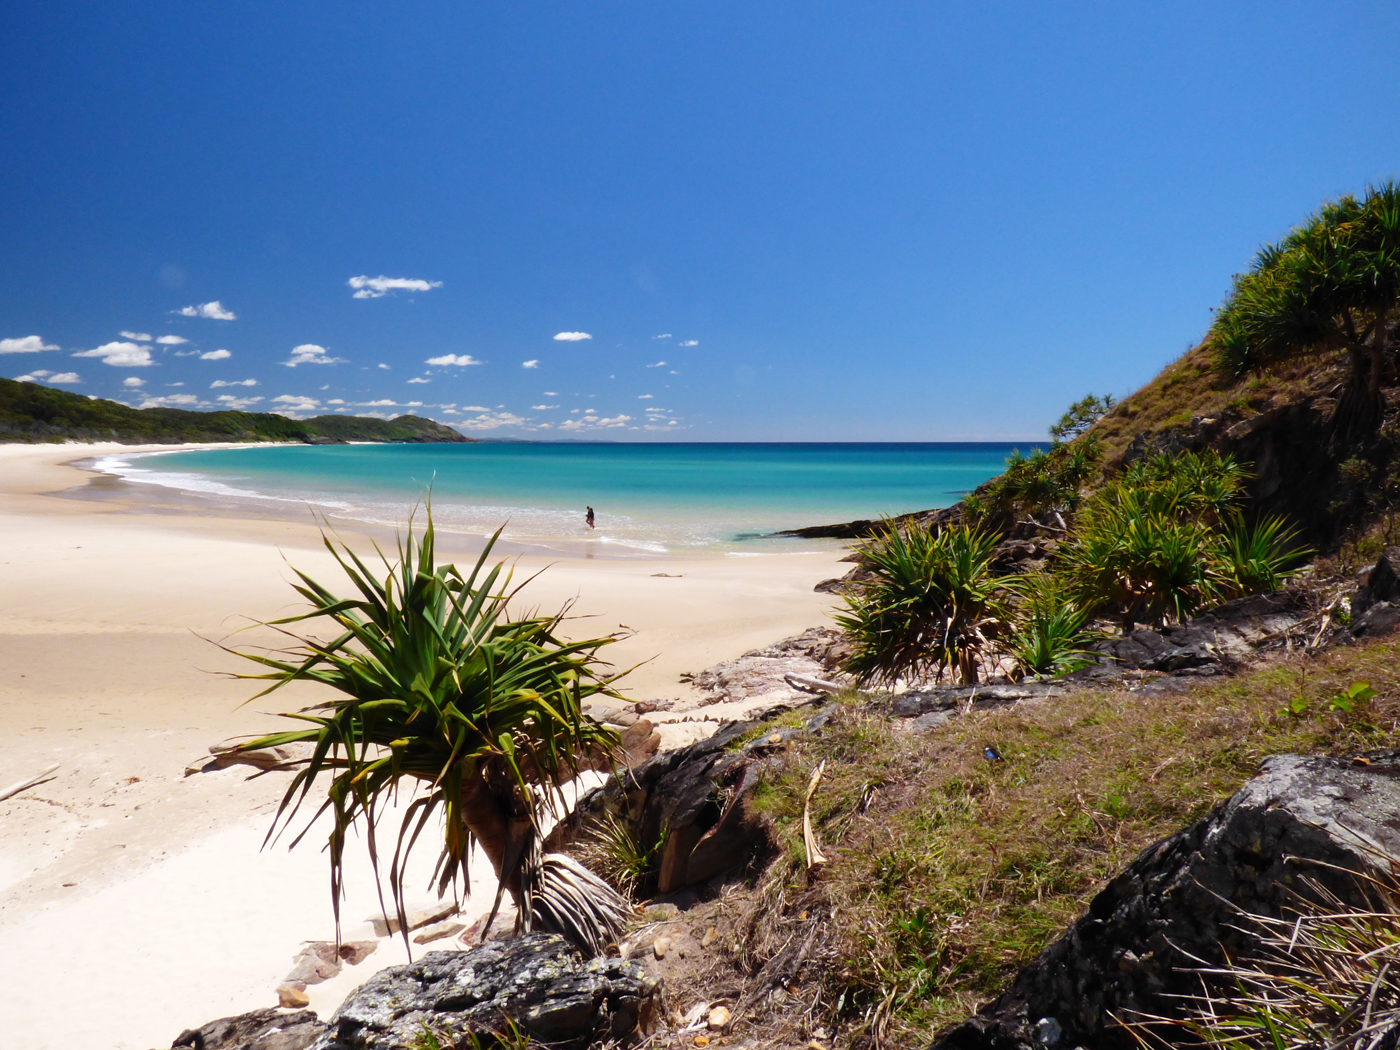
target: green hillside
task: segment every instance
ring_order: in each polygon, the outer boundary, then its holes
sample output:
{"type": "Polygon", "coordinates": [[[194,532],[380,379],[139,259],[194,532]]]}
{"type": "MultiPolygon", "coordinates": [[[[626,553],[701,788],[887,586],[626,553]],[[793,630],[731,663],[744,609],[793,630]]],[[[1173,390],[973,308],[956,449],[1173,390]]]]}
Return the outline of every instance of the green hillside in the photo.
{"type": "Polygon", "coordinates": [[[473,440],[446,426],[411,414],[388,420],[358,416],[325,415],[299,421],[274,414],[231,411],[194,411],[170,408],[135,409],[109,400],[95,399],[33,383],[0,379],[0,442],[45,442],[75,440],[145,443],[296,441],[464,442],[473,440]]]}

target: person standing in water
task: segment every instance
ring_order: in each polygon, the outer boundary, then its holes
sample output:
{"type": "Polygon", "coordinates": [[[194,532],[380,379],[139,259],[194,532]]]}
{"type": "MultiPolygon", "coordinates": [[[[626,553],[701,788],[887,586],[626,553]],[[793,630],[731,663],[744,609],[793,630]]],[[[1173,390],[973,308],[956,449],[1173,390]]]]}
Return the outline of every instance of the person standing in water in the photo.
{"type": "Polygon", "coordinates": [[[590,505],[586,509],[586,516],[585,518],[587,526],[591,529],[595,528],[595,515],[594,510],[590,505]]]}

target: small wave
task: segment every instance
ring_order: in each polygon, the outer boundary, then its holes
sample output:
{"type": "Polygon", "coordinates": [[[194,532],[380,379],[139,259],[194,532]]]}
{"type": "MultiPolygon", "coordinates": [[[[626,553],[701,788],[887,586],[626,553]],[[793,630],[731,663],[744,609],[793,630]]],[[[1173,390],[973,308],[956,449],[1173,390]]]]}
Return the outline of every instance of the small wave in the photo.
{"type": "MultiPolygon", "coordinates": [[[[190,493],[238,499],[253,499],[283,503],[313,504],[340,510],[350,510],[352,505],[340,501],[317,498],[313,496],[301,497],[280,496],[230,485],[200,474],[169,471],[154,471],[134,465],[121,456],[109,456],[96,461],[93,465],[96,470],[131,483],[154,485],[190,493]]],[[[133,459],[149,456],[174,454],[163,452],[155,452],[128,456],[133,459]]]]}

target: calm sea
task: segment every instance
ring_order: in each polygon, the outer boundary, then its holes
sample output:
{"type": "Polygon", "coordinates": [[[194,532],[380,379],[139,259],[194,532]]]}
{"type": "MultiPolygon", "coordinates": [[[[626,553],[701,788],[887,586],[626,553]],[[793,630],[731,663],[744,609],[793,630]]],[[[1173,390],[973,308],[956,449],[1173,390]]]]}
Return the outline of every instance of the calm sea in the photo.
{"type": "Polygon", "coordinates": [[[98,466],[131,481],[160,484],[218,500],[260,500],[266,505],[310,502],[341,516],[378,524],[401,524],[421,492],[431,486],[435,521],[452,530],[485,535],[505,523],[508,539],[569,547],[582,540],[613,545],[615,551],[753,553],[814,548],[810,541],[764,539],[777,530],[946,506],[1002,469],[1012,445],[984,443],[816,444],[741,444],[482,443],[437,445],[274,446],[106,457],[98,466]],[[584,524],[585,507],[595,508],[597,528],[591,533],[584,524]]]}

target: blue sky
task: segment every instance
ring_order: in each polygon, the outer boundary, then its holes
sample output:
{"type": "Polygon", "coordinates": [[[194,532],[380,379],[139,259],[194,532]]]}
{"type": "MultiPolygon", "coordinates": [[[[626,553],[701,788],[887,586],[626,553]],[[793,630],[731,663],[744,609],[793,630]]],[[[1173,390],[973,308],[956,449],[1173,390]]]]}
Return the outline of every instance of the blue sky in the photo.
{"type": "Polygon", "coordinates": [[[1128,393],[1201,336],[1233,273],[1322,200],[1400,172],[1400,6],[1377,3],[609,3],[74,3],[10,0],[0,34],[0,376],[33,375],[78,392],[128,401],[289,411],[417,412],[489,437],[723,440],[941,440],[1039,437],[1067,403],[1089,391],[1128,393]]]}

